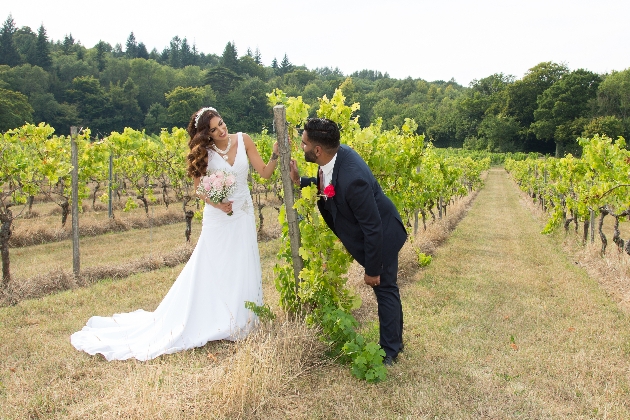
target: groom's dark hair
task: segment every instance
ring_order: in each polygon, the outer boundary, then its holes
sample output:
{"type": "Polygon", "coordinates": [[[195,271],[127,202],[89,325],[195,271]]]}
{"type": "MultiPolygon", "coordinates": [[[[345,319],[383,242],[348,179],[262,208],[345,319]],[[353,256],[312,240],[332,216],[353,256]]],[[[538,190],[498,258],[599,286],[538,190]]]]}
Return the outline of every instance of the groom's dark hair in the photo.
{"type": "Polygon", "coordinates": [[[336,150],[340,144],[340,133],[338,125],[334,122],[328,119],[322,118],[310,118],[303,127],[307,134],[309,140],[317,144],[330,151],[336,150]]]}

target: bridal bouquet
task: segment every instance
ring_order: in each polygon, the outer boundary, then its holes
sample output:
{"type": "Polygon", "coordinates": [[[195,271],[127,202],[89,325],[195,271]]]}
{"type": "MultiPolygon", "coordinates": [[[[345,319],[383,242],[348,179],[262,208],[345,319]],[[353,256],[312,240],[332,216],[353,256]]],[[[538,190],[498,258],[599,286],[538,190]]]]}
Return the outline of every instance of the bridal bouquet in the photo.
{"type": "MultiPolygon", "coordinates": [[[[215,203],[219,203],[224,202],[225,199],[234,192],[236,185],[235,175],[230,172],[222,170],[221,169],[202,177],[197,188],[197,193],[208,198],[215,203]]],[[[233,212],[232,211],[227,214],[231,216],[233,212]]]]}

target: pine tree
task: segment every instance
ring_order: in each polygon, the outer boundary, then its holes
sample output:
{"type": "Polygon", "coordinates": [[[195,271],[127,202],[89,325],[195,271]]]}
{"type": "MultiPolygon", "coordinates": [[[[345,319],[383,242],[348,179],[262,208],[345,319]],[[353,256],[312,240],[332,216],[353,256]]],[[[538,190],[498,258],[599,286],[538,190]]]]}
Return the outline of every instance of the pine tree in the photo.
{"type": "Polygon", "coordinates": [[[70,34],[65,36],[62,45],[62,49],[63,53],[67,55],[73,52],[75,43],[71,33],[70,34]]]}
{"type": "Polygon", "coordinates": [[[10,14],[0,30],[0,64],[5,64],[11,66],[16,66],[20,64],[21,60],[20,56],[14,44],[13,35],[17,30],[11,14],[10,14]]]}
{"type": "Polygon", "coordinates": [[[138,45],[137,50],[137,58],[149,59],[150,58],[149,53],[144,43],[140,42],[138,45]]]}
{"type": "Polygon", "coordinates": [[[120,58],[124,56],[125,54],[122,50],[122,46],[120,43],[116,43],[112,51],[112,55],[116,58],[120,58]]]}
{"type": "Polygon", "coordinates": [[[131,32],[127,39],[126,44],[126,56],[131,59],[137,57],[138,51],[138,46],[133,32],[131,32]]]}
{"type": "Polygon", "coordinates": [[[291,64],[286,54],[285,54],[281,63],[280,64],[280,72],[281,74],[285,74],[292,71],[294,66],[291,64]]]}
{"type": "Polygon", "coordinates": [[[228,41],[224,50],[221,60],[221,65],[239,74],[238,63],[238,57],[236,48],[234,44],[228,41]]]}
{"type": "Polygon", "coordinates": [[[181,64],[183,68],[184,67],[195,64],[195,58],[187,41],[187,38],[183,38],[180,49],[181,64]]]}
{"type": "Polygon", "coordinates": [[[50,54],[50,47],[45,29],[43,23],[38,30],[38,34],[36,46],[36,64],[46,70],[49,70],[52,64],[52,60],[50,54]]]}
{"type": "Polygon", "coordinates": [[[181,52],[181,40],[178,36],[174,36],[170,42],[170,47],[168,51],[168,63],[171,67],[176,68],[181,68],[182,66],[180,50],[181,52]]]}
{"type": "Polygon", "coordinates": [[[111,46],[101,40],[95,45],[96,55],[97,67],[100,73],[104,70],[106,65],[106,61],[105,56],[107,52],[111,51],[111,46]]]}
{"type": "Polygon", "coordinates": [[[254,55],[254,60],[257,64],[262,65],[262,61],[261,54],[259,48],[256,48],[254,55]]]}

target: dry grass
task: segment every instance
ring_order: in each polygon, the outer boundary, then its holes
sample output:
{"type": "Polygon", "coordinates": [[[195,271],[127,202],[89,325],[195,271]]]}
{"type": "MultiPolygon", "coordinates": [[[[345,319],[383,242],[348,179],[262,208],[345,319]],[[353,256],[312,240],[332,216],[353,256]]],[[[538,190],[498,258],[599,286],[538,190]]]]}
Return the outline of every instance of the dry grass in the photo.
{"type": "MultiPolygon", "coordinates": [[[[167,292],[182,266],[164,268],[114,281],[106,280],[85,288],[77,288],[38,299],[22,301],[15,306],[0,309],[0,418],[249,418],[281,404],[284,396],[294,393],[294,384],[314,367],[327,364],[320,358],[324,351],[314,331],[307,329],[303,323],[281,319],[263,327],[243,341],[235,343],[225,341],[213,342],[199,349],[161,357],[149,362],[128,361],[108,363],[103,359],[76,352],[69,344],[69,333],[81,328],[90,315],[131,311],[138,308],[153,310],[167,292]]],[[[260,245],[265,299],[271,302],[277,301],[272,278],[278,244],[277,240],[260,245]]]]}
{"type": "MultiPolygon", "coordinates": [[[[12,281],[8,290],[0,296],[0,305],[12,304],[19,300],[40,297],[50,293],[86,285],[105,278],[123,278],[132,274],[157,269],[164,266],[170,267],[185,262],[198,238],[201,228],[201,222],[194,219],[190,244],[185,243],[185,223],[179,223],[81,238],[80,242],[81,260],[81,276],[77,282],[72,274],[72,243],[68,240],[10,250],[12,281]]],[[[280,230],[277,221],[277,212],[271,208],[265,208],[263,212],[265,216],[265,225],[262,232],[263,242],[272,241],[279,236],[280,230]]]]}
{"type": "MultiPolygon", "coordinates": [[[[594,242],[589,239],[586,244],[582,244],[582,226],[580,226],[579,232],[575,232],[573,223],[567,233],[562,229],[554,234],[557,239],[563,242],[565,252],[572,257],[576,264],[585,269],[592,278],[596,279],[608,294],[619,306],[625,313],[630,314],[630,255],[618,249],[612,241],[614,230],[612,217],[604,218],[603,232],[607,236],[608,244],[605,255],[601,255],[601,241],[596,229],[594,242]]],[[[521,201],[542,224],[549,216],[525,194],[521,192],[521,201]]],[[[622,238],[630,239],[630,223],[621,223],[619,227],[622,238]]]]}
{"type": "MultiPolygon", "coordinates": [[[[84,237],[96,236],[108,233],[119,232],[135,229],[143,229],[165,225],[179,223],[185,220],[183,213],[172,208],[170,210],[162,211],[151,217],[136,213],[124,218],[104,218],[80,217],[79,236],[84,237]]],[[[10,247],[14,248],[23,247],[72,239],[72,220],[71,215],[64,228],[59,221],[51,223],[49,218],[39,218],[20,220],[13,232],[9,241],[10,247]]]]}
{"type": "Polygon", "coordinates": [[[0,306],[16,303],[23,300],[37,298],[53,293],[81,286],[87,286],[94,282],[106,279],[119,279],[128,277],[133,274],[155,270],[164,267],[172,267],[187,262],[194,248],[189,244],[176,247],[168,252],[152,254],[139,259],[115,265],[108,264],[89,267],[81,271],[79,277],[75,278],[72,270],[58,268],[47,273],[33,276],[24,280],[14,279],[0,297],[0,306]]]}
{"type": "MultiPolygon", "coordinates": [[[[0,309],[0,405],[3,418],[289,418],[293,419],[336,418],[362,419],[417,418],[497,419],[594,418],[621,419],[630,418],[630,321],[589,275],[563,253],[561,238],[539,235],[543,224],[521,203],[517,190],[501,170],[490,170],[486,186],[472,203],[461,201],[461,213],[451,209],[452,222],[445,220],[415,237],[415,244],[435,257],[427,269],[416,269],[414,245],[407,243],[401,254],[401,291],[405,314],[405,349],[384,383],[371,385],[353,378],[346,367],[320,361],[322,349],[313,332],[294,322],[277,322],[240,343],[214,342],[201,348],[144,362],[109,362],[74,351],[67,338],[92,315],[155,308],[182,267],[165,268],[116,281],[106,281],[0,309]],[[468,211],[467,215],[448,236],[457,215],[468,211]]],[[[273,306],[277,301],[272,272],[278,240],[261,243],[264,297],[273,306]]],[[[364,296],[363,327],[374,334],[375,309],[370,289],[363,286],[361,268],[354,266],[348,281],[364,296]]]]}

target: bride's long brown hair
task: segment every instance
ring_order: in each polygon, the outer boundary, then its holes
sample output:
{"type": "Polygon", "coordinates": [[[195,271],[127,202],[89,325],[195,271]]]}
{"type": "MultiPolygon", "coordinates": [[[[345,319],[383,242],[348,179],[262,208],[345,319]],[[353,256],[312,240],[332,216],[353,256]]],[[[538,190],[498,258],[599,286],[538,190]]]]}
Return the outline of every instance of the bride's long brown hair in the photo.
{"type": "Polygon", "coordinates": [[[208,149],[214,141],[210,138],[209,127],[210,120],[215,117],[221,118],[216,110],[206,109],[200,116],[196,123],[197,115],[199,111],[193,113],[189,122],[187,129],[190,139],[188,144],[190,151],[187,157],[188,164],[187,171],[188,176],[195,178],[201,177],[206,174],[208,163],[208,149]]]}

